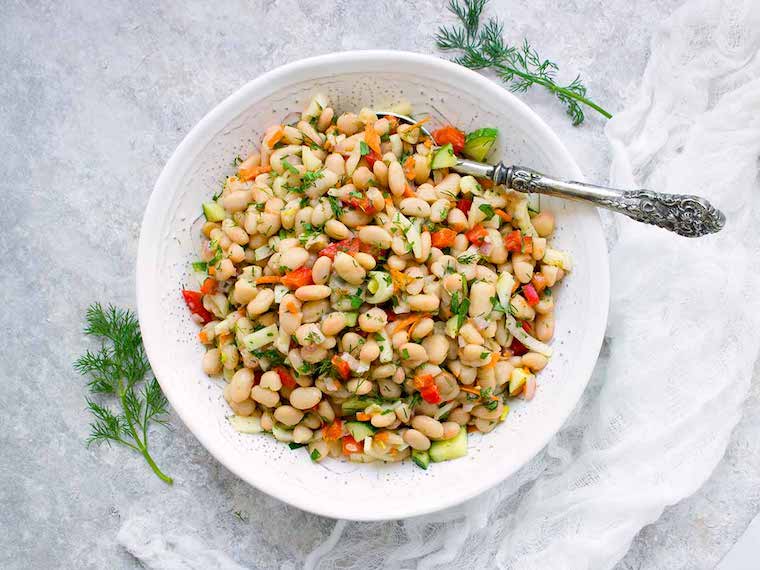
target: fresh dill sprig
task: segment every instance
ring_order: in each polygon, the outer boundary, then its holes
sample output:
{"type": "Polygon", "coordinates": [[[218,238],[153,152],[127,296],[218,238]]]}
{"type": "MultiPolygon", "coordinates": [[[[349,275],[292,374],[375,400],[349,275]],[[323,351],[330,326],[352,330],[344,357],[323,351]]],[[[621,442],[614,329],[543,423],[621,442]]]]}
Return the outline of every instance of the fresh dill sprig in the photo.
{"type": "Polygon", "coordinates": [[[491,69],[508,85],[513,92],[524,92],[533,85],[542,86],[555,95],[565,106],[573,124],[577,126],[584,121],[585,117],[582,105],[588,106],[609,119],[613,115],[586,97],[587,91],[579,76],[567,85],[556,84],[555,77],[558,67],[554,62],[541,58],[526,39],[520,47],[509,45],[503,38],[503,24],[490,17],[481,27],[481,15],[488,0],[449,0],[448,9],[459,19],[459,25],[449,27],[445,26],[441,27],[435,37],[437,46],[442,50],[461,52],[453,61],[463,66],[476,70],[491,69]]]}
{"type": "Polygon", "coordinates": [[[141,454],[157,476],[169,485],[174,481],[159,469],[148,451],[148,432],[150,423],[165,424],[167,412],[167,401],[155,377],[144,379],[150,371],[150,365],[145,354],[138,322],[134,313],[130,310],[119,309],[110,305],[104,309],[98,302],[88,308],[86,315],[87,326],[84,331],[86,335],[102,338],[101,348],[95,352],[88,350],[75,362],[74,367],[81,374],[89,377],[88,386],[93,394],[110,394],[116,396],[121,408],[119,412],[90,398],[86,399],[88,409],[94,417],[87,443],[110,444],[114,442],[123,445],[141,454]]]}

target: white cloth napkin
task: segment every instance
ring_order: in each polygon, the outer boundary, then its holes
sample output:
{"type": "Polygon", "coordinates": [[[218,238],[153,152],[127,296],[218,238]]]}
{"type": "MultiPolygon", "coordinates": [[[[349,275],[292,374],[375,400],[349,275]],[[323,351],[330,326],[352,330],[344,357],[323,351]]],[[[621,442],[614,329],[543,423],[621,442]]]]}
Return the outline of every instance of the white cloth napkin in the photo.
{"type": "MultiPolygon", "coordinates": [[[[618,239],[611,252],[612,292],[607,348],[609,355],[607,369],[597,367],[591,384],[572,419],[538,457],[498,488],[461,506],[428,516],[390,523],[337,523],[331,537],[306,559],[306,568],[466,568],[555,569],[611,568],[620,560],[641,528],[657,519],[666,507],[690,495],[704,483],[725,452],[732,429],[739,420],[760,346],[760,190],[758,179],[760,145],[760,1],[691,0],[677,11],[657,30],[640,91],[628,108],[609,121],[607,132],[614,154],[610,183],[614,186],[651,188],[672,193],[695,193],[706,197],[727,214],[728,224],[720,234],[697,240],[682,238],[617,217],[618,239]]],[[[151,568],[195,568],[202,558],[237,567],[229,558],[209,551],[201,541],[168,541],[158,530],[127,522],[118,536],[122,544],[151,568]],[[161,549],[172,562],[161,561],[161,549]]]]}

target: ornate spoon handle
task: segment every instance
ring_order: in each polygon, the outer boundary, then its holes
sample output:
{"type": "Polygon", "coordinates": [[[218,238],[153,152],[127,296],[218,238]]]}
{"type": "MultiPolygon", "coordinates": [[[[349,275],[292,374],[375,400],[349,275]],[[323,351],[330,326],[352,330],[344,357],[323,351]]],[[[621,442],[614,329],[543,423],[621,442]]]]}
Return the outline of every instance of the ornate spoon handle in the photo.
{"type": "Polygon", "coordinates": [[[492,178],[496,184],[504,184],[518,192],[543,194],[589,203],[618,212],[640,222],[657,226],[687,237],[697,237],[717,232],[725,225],[725,215],[703,198],[693,195],[665,194],[643,189],[625,191],[578,182],[553,179],[529,168],[518,166],[505,166],[502,162],[492,166],[464,159],[460,159],[454,169],[459,172],[492,178]]]}

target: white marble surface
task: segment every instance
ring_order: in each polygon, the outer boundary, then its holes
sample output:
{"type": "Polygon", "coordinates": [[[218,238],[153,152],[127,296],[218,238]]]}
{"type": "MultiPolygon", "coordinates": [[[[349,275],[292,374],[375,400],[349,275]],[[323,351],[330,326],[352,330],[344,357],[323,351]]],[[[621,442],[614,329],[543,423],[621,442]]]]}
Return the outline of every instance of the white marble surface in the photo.
{"type": "MultiPolygon", "coordinates": [[[[153,184],[173,148],[207,111],[247,80],[282,63],[310,55],[348,49],[387,47],[433,53],[432,33],[445,18],[442,0],[319,3],[311,0],[159,4],[143,1],[4,3],[0,23],[0,183],[4,204],[0,216],[4,229],[2,291],[12,310],[5,315],[10,327],[0,348],[0,568],[132,568],[141,566],[115,540],[122,522],[143,516],[165,529],[196,536],[250,568],[297,567],[332,529],[333,521],[300,512],[243,484],[213,460],[173,415],[172,430],[153,433],[155,457],[176,482],[171,489],[152,476],[140,459],[125,449],[85,448],[88,418],[84,410],[84,384],[70,366],[83,347],[80,322],[87,304],[96,300],[134,306],[134,263],[140,220],[153,184]],[[286,509],[297,532],[285,536],[269,522],[286,509]]],[[[493,3],[492,9],[509,23],[508,37],[517,41],[527,35],[542,54],[559,62],[565,75],[581,72],[592,96],[613,112],[624,106],[645,66],[651,29],[681,3],[675,0],[515,1],[493,3]]],[[[756,382],[725,459],[698,494],[667,510],[660,520],[641,531],[619,568],[713,568],[759,510],[760,444],[754,436],[760,427],[760,388],[756,382]]],[[[543,93],[532,93],[524,97],[562,137],[590,179],[606,181],[609,158],[601,119],[591,115],[583,127],[572,128],[558,105],[543,93]]]]}

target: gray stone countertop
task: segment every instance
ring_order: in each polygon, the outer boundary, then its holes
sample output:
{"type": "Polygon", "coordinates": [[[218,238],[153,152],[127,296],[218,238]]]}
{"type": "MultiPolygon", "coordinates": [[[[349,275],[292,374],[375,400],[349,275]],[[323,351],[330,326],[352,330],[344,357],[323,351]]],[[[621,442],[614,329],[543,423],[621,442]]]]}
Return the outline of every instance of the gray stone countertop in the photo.
{"type": "MultiPolygon", "coordinates": [[[[153,185],[173,149],[206,112],[249,79],[288,61],[337,50],[388,48],[434,53],[432,33],[446,18],[443,0],[358,2],[301,0],[158,3],[142,0],[95,3],[79,0],[67,2],[5,2],[0,20],[0,184],[4,204],[0,216],[4,228],[2,290],[7,307],[5,337],[0,347],[0,568],[135,568],[141,565],[118,544],[115,536],[126,517],[155,517],[163,526],[202,534],[205,541],[251,568],[298,567],[307,553],[328,535],[335,521],[304,513],[248,487],[214,460],[173,414],[171,431],[157,430],[152,434],[153,450],[162,467],[176,478],[171,489],[152,476],[140,458],[123,448],[85,447],[89,418],[84,409],[84,383],[71,366],[83,349],[82,320],[87,305],[96,300],[134,307],[134,268],[140,221],[153,185]],[[297,533],[284,534],[270,523],[285,511],[297,533]]],[[[490,6],[509,24],[507,34],[514,42],[528,36],[541,54],[558,62],[567,77],[580,71],[592,96],[613,112],[622,108],[637,86],[648,57],[651,30],[681,3],[677,0],[542,0],[515,0],[490,6]]],[[[642,530],[619,568],[712,568],[750,522],[760,493],[750,474],[760,472],[760,455],[751,433],[760,427],[760,391],[756,385],[724,459],[706,485],[694,496],[667,510],[660,520],[642,530]]],[[[572,128],[559,105],[544,93],[532,92],[523,97],[556,130],[590,179],[605,181],[610,159],[601,118],[590,113],[584,126],[572,128]]]]}

